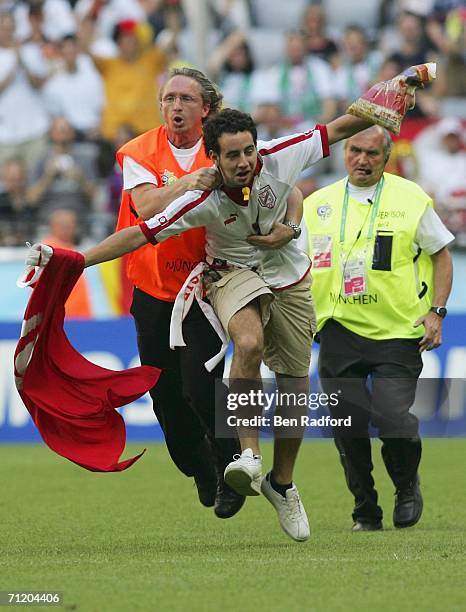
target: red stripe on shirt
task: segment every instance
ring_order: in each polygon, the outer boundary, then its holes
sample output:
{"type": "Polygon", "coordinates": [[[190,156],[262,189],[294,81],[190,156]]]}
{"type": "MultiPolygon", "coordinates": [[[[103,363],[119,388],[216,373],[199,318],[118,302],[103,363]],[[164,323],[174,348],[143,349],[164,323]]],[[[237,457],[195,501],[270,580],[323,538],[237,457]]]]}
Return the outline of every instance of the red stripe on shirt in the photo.
{"type": "Polygon", "coordinates": [[[319,124],[314,127],[319,130],[321,137],[323,156],[324,158],[329,156],[330,154],[330,149],[327,128],[327,127],[328,126],[319,124]]]}
{"type": "MultiPolygon", "coordinates": [[[[151,244],[157,244],[156,235],[161,231],[165,230],[185,214],[205,201],[212,191],[204,191],[200,197],[193,201],[187,204],[181,209],[174,214],[172,218],[165,223],[154,228],[149,228],[146,221],[141,224],[141,229],[151,244]]],[[[159,214],[163,217],[163,212],[159,214]]]]}
{"type": "Polygon", "coordinates": [[[260,149],[259,152],[262,156],[275,153],[283,149],[308,139],[312,138],[312,137],[316,128],[320,132],[322,145],[323,157],[327,157],[330,153],[328,139],[327,129],[325,125],[316,125],[314,129],[290,139],[282,142],[269,149],[260,149]]]}
{"type": "Polygon", "coordinates": [[[145,222],[141,220],[138,224],[138,226],[145,236],[148,241],[149,242],[153,244],[157,244],[157,242],[152,234],[150,229],[147,226],[145,222]]]}

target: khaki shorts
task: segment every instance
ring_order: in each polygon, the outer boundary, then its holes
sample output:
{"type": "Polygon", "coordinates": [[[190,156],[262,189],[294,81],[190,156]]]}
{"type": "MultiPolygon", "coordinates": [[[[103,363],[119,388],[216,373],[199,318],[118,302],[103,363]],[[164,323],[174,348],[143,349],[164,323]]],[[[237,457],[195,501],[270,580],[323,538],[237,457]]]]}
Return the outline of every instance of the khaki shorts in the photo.
{"type": "Polygon", "coordinates": [[[204,272],[204,282],[208,298],[225,331],[228,333],[228,324],[233,315],[253,300],[258,299],[264,332],[264,363],[275,373],[299,377],[307,376],[309,371],[312,339],[316,329],[316,319],[310,290],[311,278],[310,272],[297,284],[282,290],[272,290],[257,273],[245,268],[209,271],[204,272]]]}

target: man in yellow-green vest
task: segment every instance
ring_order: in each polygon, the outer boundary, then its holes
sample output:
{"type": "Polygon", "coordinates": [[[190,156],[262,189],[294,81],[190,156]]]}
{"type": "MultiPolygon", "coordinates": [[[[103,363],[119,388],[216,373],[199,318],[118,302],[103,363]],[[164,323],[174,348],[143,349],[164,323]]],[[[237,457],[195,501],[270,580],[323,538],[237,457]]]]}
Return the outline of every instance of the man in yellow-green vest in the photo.
{"type": "Polygon", "coordinates": [[[382,128],[375,126],[348,139],[345,144],[345,161],[348,177],[318,191],[305,200],[304,213],[313,265],[313,292],[320,343],[319,373],[325,393],[337,393],[338,405],[331,407],[332,417],[345,418],[333,431],[348,486],[354,497],[353,531],[370,531],[382,529],[382,513],[373,481],[369,424],[375,426],[383,443],[382,457],[396,490],[393,520],[396,527],[409,527],[420,520],[423,505],[418,474],[421,452],[417,418],[409,410],[414,401],[417,381],[422,369],[421,352],[438,348],[441,343],[441,331],[452,280],[452,264],[447,245],[454,239],[434,211],[432,200],[414,182],[383,172],[391,150],[391,136],[382,128]]]}

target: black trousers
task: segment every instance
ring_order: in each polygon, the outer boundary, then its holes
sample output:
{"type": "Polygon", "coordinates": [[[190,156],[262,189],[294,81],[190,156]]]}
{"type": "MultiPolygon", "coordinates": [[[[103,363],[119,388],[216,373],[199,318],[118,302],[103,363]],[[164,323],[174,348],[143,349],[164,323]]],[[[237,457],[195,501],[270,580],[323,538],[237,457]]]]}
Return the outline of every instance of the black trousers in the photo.
{"type": "Polygon", "coordinates": [[[345,474],[347,484],[355,499],[353,519],[364,522],[375,522],[382,519],[382,510],[377,502],[378,498],[374,486],[370,439],[368,431],[370,423],[378,428],[378,434],[383,443],[382,455],[388,474],[397,489],[405,487],[415,479],[422,452],[417,419],[409,410],[414,402],[417,382],[422,369],[422,363],[417,339],[371,340],[355,334],[333,320],[329,320],[320,333],[319,373],[324,392],[338,394],[338,405],[329,408],[333,417],[340,418],[351,416],[351,427],[334,427],[334,438],[345,474]]]}
{"type": "Polygon", "coordinates": [[[153,402],[153,409],[163,431],[169,453],[177,467],[188,477],[205,470],[205,462],[214,463],[219,474],[239,449],[238,439],[215,439],[215,378],[222,379],[224,364],[223,360],[210,374],[203,364],[220,350],[221,341],[195,301],[183,323],[183,335],[187,346],[171,350],[169,346],[169,330],[173,303],[159,300],[135,287],[133,294],[131,313],[135,319],[140,360],[143,365],[150,365],[164,369],[158,382],[150,392],[153,402]]]}

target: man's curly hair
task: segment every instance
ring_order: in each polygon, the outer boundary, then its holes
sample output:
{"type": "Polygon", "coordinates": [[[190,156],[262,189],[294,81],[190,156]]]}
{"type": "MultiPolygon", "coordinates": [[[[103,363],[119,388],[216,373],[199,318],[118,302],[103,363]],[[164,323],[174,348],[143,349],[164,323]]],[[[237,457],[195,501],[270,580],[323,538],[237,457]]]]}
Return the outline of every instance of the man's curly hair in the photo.
{"type": "Polygon", "coordinates": [[[204,135],[204,143],[205,149],[208,155],[212,151],[218,154],[220,153],[220,147],[218,141],[222,134],[226,133],[231,134],[235,134],[239,132],[250,132],[253,138],[254,144],[257,144],[257,131],[255,123],[250,115],[234,109],[227,108],[222,110],[214,116],[208,118],[203,127],[204,135]]]}

